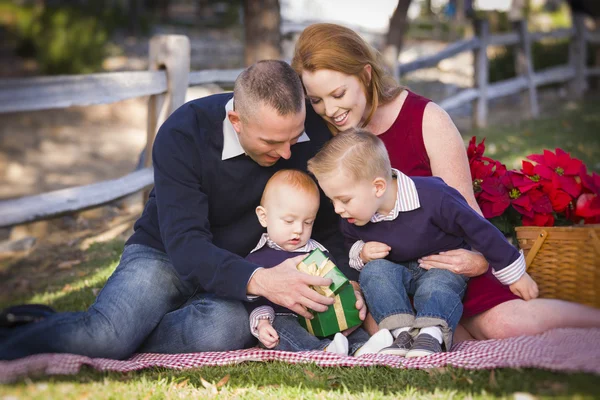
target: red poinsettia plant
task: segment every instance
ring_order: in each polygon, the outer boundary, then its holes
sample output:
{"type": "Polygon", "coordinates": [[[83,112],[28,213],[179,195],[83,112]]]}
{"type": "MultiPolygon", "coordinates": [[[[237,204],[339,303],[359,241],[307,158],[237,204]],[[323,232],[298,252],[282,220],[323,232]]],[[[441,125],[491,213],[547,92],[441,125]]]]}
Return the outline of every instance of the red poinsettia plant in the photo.
{"type": "Polygon", "coordinates": [[[468,145],[468,155],[475,196],[484,216],[506,234],[512,235],[515,226],[556,226],[577,224],[600,223],[600,176],[596,173],[588,174],[587,169],[581,160],[572,157],[559,147],[553,152],[546,150],[541,154],[533,154],[526,157],[520,170],[507,170],[505,165],[484,155],[485,147],[485,138],[479,144],[473,136],[468,145]]]}

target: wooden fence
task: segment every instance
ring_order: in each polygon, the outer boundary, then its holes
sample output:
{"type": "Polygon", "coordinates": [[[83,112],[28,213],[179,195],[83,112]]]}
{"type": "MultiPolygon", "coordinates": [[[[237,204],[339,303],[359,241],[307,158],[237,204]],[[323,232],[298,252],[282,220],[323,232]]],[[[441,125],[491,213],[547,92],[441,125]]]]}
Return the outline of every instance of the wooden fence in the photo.
{"type": "Polygon", "coordinates": [[[438,53],[398,66],[401,75],[424,68],[433,67],[443,60],[467,51],[474,52],[474,84],[472,88],[465,89],[454,95],[439,102],[440,106],[448,111],[473,101],[473,125],[477,127],[487,126],[488,105],[490,100],[523,92],[526,97],[529,115],[536,118],[539,114],[537,87],[557,83],[567,83],[572,97],[579,98],[587,88],[588,77],[600,76],[600,66],[588,68],[586,64],[588,43],[600,45],[600,31],[588,31],[585,26],[585,15],[575,14],[573,18],[573,27],[569,29],[562,29],[546,32],[529,32],[526,21],[514,22],[514,32],[494,35],[490,34],[488,21],[484,20],[475,21],[475,36],[470,39],[455,42],[438,53]],[[532,42],[548,39],[569,39],[569,60],[568,64],[537,71],[533,69],[532,42]],[[489,59],[486,51],[492,46],[517,46],[518,76],[495,83],[489,83],[489,59]]]}
{"type": "MultiPolygon", "coordinates": [[[[242,70],[222,70],[190,71],[190,43],[187,37],[178,34],[152,37],[149,47],[149,71],[106,73],[83,75],[0,80],[0,113],[40,110],[111,103],[140,96],[148,96],[147,140],[143,168],[117,179],[20,198],[0,201],[0,227],[8,227],[54,217],[107,204],[148,188],[153,184],[151,150],[157,129],[170,113],[183,104],[187,87],[211,83],[231,85],[242,70]]],[[[438,103],[448,111],[474,101],[474,123],[479,126],[486,125],[488,100],[521,92],[526,93],[532,116],[538,115],[537,87],[551,83],[568,82],[573,94],[579,96],[585,91],[587,77],[600,75],[600,68],[586,68],[586,42],[600,43],[600,33],[586,31],[582,16],[576,15],[573,28],[544,33],[529,33],[525,22],[516,23],[516,32],[499,35],[490,35],[487,21],[476,22],[477,37],[452,44],[439,53],[399,66],[401,74],[437,65],[440,61],[465,51],[472,51],[475,55],[475,85],[438,103]],[[570,61],[568,65],[535,72],[532,67],[531,42],[548,37],[571,39],[570,61]],[[522,65],[521,74],[515,78],[491,84],[488,79],[487,47],[495,45],[518,45],[522,65]]]]}

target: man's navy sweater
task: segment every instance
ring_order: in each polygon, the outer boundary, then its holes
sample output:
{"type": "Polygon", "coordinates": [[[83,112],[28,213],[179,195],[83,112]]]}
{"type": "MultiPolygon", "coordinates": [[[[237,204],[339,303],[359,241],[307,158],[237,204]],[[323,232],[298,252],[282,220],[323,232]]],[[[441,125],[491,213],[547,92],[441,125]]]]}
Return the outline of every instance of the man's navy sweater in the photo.
{"type": "Polygon", "coordinates": [[[392,248],[386,259],[398,263],[403,263],[441,252],[462,248],[470,249],[471,247],[481,252],[495,272],[501,270],[515,262],[520,256],[518,250],[508,242],[500,231],[488,221],[473,210],[459,192],[446,184],[439,177],[411,177],[415,184],[419,197],[420,207],[412,211],[400,212],[395,220],[370,223],[363,226],[356,226],[343,219],[340,230],[344,233],[347,250],[359,239],[365,242],[374,241],[385,243],[392,248]]]}
{"type": "MultiPolygon", "coordinates": [[[[258,222],[255,212],[267,180],[277,171],[286,167],[306,171],[307,162],[332,135],[319,116],[307,104],[306,132],[310,140],[292,146],[290,160],[281,159],[272,167],[262,167],[245,155],[222,160],[223,142],[223,122],[226,117],[225,106],[234,94],[226,93],[198,99],[187,103],[174,112],[160,128],[153,147],[154,185],[142,215],[134,226],[135,232],[126,244],[142,244],[166,252],[180,278],[203,291],[234,299],[247,300],[247,283],[258,266],[244,259],[257,243],[264,230],[258,222]]],[[[340,268],[347,268],[347,256],[339,231],[338,218],[329,202],[321,191],[321,206],[314,226],[314,236],[340,259],[346,261],[340,268]]]]}

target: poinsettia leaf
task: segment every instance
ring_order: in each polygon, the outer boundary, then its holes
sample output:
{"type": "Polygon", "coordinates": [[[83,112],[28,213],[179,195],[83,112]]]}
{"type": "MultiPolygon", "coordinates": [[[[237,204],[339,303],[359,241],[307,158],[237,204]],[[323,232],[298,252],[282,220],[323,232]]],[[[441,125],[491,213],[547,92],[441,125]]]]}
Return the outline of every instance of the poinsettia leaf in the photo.
{"type": "Polygon", "coordinates": [[[574,198],[578,196],[581,192],[581,184],[577,183],[574,177],[567,176],[557,176],[558,183],[557,187],[562,189],[574,198]]]}
{"type": "Polygon", "coordinates": [[[526,158],[539,164],[545,165],[546,161],[543,155],[539,154],[530,154],[532,155],[528,155],[526,158]]]}
{"type": "Polygon", "coordinates": [[[546,166],[541,164],[538,164],[534,166],[534,173],[540,176],[540,178],[546,179],[548,180],[552,180],[552,176],[555,174],[553,170],[546,166]]]}
{"type": "Polygon", "coordinates": [[[531,163],[525,160],[523,160],[522,163],[522,171],[527,175],[534,175],[534,167],[533,163],[531,163]]]}
{"type": "Polygon", "coordinates": [[[557,156],[552,152],[548,150],[544,150],[543,152],[543,156],[545,161],[544,164],[550,168],[553,169],[556,167],[557,163],[557,156]]]}

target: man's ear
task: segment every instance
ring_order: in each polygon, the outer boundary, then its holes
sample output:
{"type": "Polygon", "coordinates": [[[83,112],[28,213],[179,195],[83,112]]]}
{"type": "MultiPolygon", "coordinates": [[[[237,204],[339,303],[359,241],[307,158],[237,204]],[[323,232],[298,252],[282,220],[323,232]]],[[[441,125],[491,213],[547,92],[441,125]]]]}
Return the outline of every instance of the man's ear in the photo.
{"type": "Polygon", "coordinates": [[[231,111],[228,111],[227,116],[234,129],[238,134],[241,132],[242,128],[242,122],[239,113],[233,110],[229,110],[231,111]]]}
{"type": "Polygon", "coordinates": [[[375,192],[376,197],[382,197],[385,192],[387,188],[387,182],[384,178],[380,177],[378,177],[373,180],[373,185],[375,192]]]}
{"type": "Polygon", "coordinates": [[[267,216],[266,209],[262,206],[258,206],[255,211],[258,218],[260,224],[265,228],[267,227],[267,216]]]}

